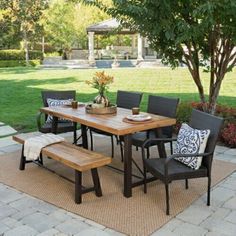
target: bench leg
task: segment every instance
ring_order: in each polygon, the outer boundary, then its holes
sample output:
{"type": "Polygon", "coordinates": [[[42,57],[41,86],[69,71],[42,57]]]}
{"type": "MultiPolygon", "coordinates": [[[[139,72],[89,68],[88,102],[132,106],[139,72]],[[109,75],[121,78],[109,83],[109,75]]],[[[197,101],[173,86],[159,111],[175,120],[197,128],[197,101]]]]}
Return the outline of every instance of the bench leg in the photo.
{"type": "Polygon", "coordinates": [[[41,152],[39,158],[39,162],[42,166],[43,164],[43,157],[41,152]]]}
{"type": "Polygon", "coordinates": [[[75,170],[75,203],[78,204],[82,203],[82,173],[79,171],[75,170]]]}
{"type": "Polygon", "coordinates": [[[97,168],[93,168],[95,169],[91,169],[92,175],[92,177],[94,185],[95,192],[97,197],[101,197],[102,196],[102,192],[99,178],[97,168]]]}
{"type": "Polygon", "coordinates": [[[24,155],[24,145],[22,146],[21,157],[19,169],[21,170],[25,170],[25,167],[26,159],[24,155]]]}

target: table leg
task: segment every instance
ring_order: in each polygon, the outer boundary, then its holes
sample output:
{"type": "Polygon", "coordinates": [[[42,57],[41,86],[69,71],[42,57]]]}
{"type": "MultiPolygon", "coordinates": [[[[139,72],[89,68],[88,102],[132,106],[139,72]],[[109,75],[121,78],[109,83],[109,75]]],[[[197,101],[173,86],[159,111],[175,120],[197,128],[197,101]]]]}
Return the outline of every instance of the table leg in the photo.
{"type": "Polygon", "coordinates": [[[73,122],[73,126],[74,130],[73,133],[74,142],[73,142],[76,146],[77,138],[77,122],[73,122]]]}
{"type": "Polygon", "coordinates": [[[58,118],[58,117],[53,116],[52,125],[52,133],[57,134],[58,118]]]}
{"type": "Polygon", "coordinates": [[[132,197],[132,135],[130,134],[124,136],[124,196],[128,198],[131,197],[132,197]]]}
{"type": "MultiPolygon", "coordinates": [[[[157,144],[158,148],[159,156],[161,158],[165,158],[167,157],[165,149],[164,142],[158,142],[158,146],[157,144]]],[[[156,136],[157,138],[162,137],[162,130],[160,129],[156,129],[156,136]]]]}
{"type": "Polygon", "coordinates": [[[87,126],[81,124],[82,139],[82,144],[83,148],[88,149],[88,145],[87,134],[87,126]]]}

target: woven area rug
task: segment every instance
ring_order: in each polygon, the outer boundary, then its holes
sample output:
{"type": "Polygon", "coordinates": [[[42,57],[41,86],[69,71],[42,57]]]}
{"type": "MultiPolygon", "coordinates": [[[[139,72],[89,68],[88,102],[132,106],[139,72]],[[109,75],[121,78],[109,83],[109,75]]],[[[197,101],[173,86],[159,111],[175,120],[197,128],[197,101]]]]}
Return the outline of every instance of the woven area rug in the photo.
{"type": "MultiPolygon", "coordinates": [[[[0,182],[13,187],[21,191],[72,212],[116,230],[131,235],[142,236],[150,234],[159,228],[177,214],[181,212],[206,191],[207,178],[192,180],[189,181],[189,189],[185,190],[184,181],[175,181],[170,184],[170,205],[171,215],[166,217],[165,210],[165,195],[164,186],[159,180],[148,184],[148,193],[144,194],[141,186],[133,189],[133,197],[127,199],[122,195],[123,178],[123,174],[106,167],[100,168],[99,171],[103,193],[103,197],[97,198],[93,192],[83,195],[83,203],[77,206],[74,202],[74,185],[70,182],[59,176],[34,164],[28,164],[25,171],[19,171],[20,152],[4,155],[0,155],[0,182]]],[[[212,185],[214,185],[226,177],[236,169],[236,165],[230,163],[219,161],[214,161],[213,166],[212,181],[212,185]]],[[[72,179],[74,172],[55,161],[44,158],[46,167],[56,170],[60,174],[72,179]]],[[[109,139],[97,137],[95,140],[96,151],[110,153],[109,143],[109,139]]],[[[118,166],[122,169],[122,164],[120,161],[119,148],[116,146],[116,155],[113,161],[113,165],[118,166]]],[[[91,185],[91,179],[90,172],[86,172],[83,177],[83,183],[87,186],[91,185]]],[[[133,154],[137,160],[140,159],[140,152],[134,150],[133,154]]],[[[156,148],[152,151],[157,152],[156,148]]]]}

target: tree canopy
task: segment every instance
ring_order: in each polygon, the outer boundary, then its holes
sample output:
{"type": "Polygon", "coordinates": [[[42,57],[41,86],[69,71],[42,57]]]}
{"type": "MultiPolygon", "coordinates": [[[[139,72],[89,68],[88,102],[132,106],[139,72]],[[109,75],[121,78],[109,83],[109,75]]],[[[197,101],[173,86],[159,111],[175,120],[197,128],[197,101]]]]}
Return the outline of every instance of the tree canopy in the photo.
{"type": "MultiPolygon", "coordinates": [[[[37,32],[37,27],[40,27],[40,20],[44,10],[47,8],[49,0],[0,0],[0,22],[2,18],[3,24],[7,23],[8,29],[12,29],[13,35],[18,34],[24,42],[24,46],[26,53],[26,58],[27,64],[29,59],[29,52],[28,43],[31,38],[35,36],[35,32],[37,32]]],[[[8,33],[5,34],[8,38],[12,35],[8,33]]],[[[15,40],[18,38],[16,36],[15,40]]]]}
{"type": "Polygon", "coordinates": [[[93,4],[103,9],[109,14],[118,19],[125,25],[135,29],[148,39],[151,45],[163,58],[163,62],[170,65],[174,68],[184,63],[188,68],[197,87],[200,95],[200,98],[204,105],[205,109],[214,114],[214,112],[221,85],[226,73],[232,69],[236,62],[236,52],[235,48],[236,42],[236,0],[210,0],[206,1],[200,0],[193,1],[183,0],[179,1],[165,0],[113,0],[113,6],[108,6],[99,0],[84,0],[89,4],[93,4]],[[207,102],[206,94],[200,75],[200,70],[202,66],[207,73],[208,71],[210,76],[209,99],[207,102]]]}

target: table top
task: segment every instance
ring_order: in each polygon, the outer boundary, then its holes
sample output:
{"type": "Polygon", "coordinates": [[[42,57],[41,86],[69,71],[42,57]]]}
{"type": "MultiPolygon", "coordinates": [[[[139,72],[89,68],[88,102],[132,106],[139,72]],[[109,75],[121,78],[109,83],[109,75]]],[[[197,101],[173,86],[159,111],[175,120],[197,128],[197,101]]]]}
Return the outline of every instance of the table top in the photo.
{"type": "Polygon", "coordinates": [[[45,107],[40,109],[41,112],[54,116],[61,118],[63,118],[91,127],[110,133],[116,135],[125,135],[156,128],[164,127],[173,125],[176,123],[176,119],[171,118],[142,112],[141,114],[146,114],[151,116],[153,120],[146,122],[138,123],[129,123],[122,121],[126,116],[131,115],[132,111],[128,109],[121,108],[117,108],[117,113],[115,114],[98,115],[85,113],[85,107],[78,107],[77,109],[73,109],[70,107],[63,106],[57,107],[45,107]]]}

